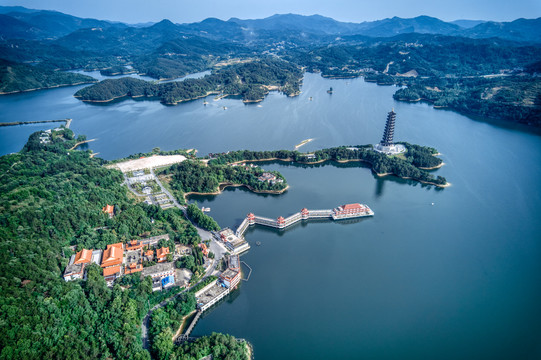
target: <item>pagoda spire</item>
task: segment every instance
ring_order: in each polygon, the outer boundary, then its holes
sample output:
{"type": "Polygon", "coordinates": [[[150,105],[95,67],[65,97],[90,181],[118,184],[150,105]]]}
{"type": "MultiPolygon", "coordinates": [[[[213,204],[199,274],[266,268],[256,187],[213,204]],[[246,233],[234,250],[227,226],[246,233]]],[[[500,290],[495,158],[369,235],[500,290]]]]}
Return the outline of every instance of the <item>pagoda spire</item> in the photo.
{"type": "Polygon", "coordinates": [[[394,145],[393,141],[395,122],[396,118],[396,114],[393,109],[391,112],[389,112],[387,117],[385,129],[383,135],[381,142],[380,141],[381,146],[390,146],[394,145]]]}

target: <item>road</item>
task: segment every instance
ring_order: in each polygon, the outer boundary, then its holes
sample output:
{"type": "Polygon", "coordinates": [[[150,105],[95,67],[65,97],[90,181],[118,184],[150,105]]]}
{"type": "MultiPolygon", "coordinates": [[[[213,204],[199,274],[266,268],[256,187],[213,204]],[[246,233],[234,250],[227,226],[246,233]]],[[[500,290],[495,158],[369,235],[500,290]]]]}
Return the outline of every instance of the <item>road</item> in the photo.
{"type": "MultiPolygon", "coordinates": [[[[170,301],[181,294],[191,289],[209,276],[218,274],[219,272],[216,268],[219,262],[228,252],[224,246],[216,240],[212,233],[199,227],[189,219],[186,213],[186,206],[181,206],[175,198],[163,185],[155,174],[153,168],[150,169],[151,174],[156,182],[160,187],[162,192],[168,196],[176,207],[182,210],[185,216],[196,228],[202,240],[210,240],[210,249],[215,254],[215,258],[211,259],[211,263],[204,275],[199,282],[195,284],[191,287],[184,290],[165,300],[151,308],[144,318],[142,324],[142,340],[144,349],[148,349],[149,345],[148,340],[148,328],[150,319],[152,312],[166,305],[170,301]]],[[[130,186],[126,177],[126,183],[128,187],[134,194],[140,196],[130,186]]]]}
{"type": "MultiPolygon", "coordinates": [[[[228,252],[224,246],[216,240],[212,232],[208,231],[197,226],[187,215],[186,210],[186,206],[181,205],[176,199],[163,185],[156,175],[153,168],[149,168],[153,179],[159,186],[162,192],[165,193],[175,206],[184,212],[185,218],[189,220],[196,229],[201,239],[205,241],[210,240],[210,250],[215,254],[215,258],[211,259],[211,263],[204,275],[199,282],[165,300],[151,308],[145,316],[142,323],[142,340],[144,349],[148,349],[149,345],[148,336],[148,328],[150,319],[152,312],[166,305],[170,301],[181,294],[189,290],[211,275],[216,275],[220,272],[216,269],[219,262],[228,252]]],[[[123,173],[125,179],[125,183],[129,190],[135,195],[139,197],[146,196],[138,193],[131,186],[128,181],[127,175],[123,173]]]]}

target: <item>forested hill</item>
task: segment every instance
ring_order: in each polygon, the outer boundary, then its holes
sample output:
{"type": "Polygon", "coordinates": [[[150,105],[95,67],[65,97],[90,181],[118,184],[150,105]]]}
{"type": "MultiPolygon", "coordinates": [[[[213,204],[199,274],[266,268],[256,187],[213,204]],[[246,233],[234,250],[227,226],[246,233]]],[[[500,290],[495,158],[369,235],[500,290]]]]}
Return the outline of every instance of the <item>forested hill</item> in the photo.
{"type": "MultiPolygon", "coordinates": [[[[123,290],[118,283],[111,290],[106,285],[99,266],[89,265],[87,281],[64,282],[62,274],[73,252],[69,246],[74,245],[79,249],[104,249],[105,245],[148,236],[167,234],[178,243],[197,245],[201,240],[196,230],[184,217],[179,209],[162,210],[159,206],[137,203],[128,197],[122,174],[116,170],[106,169],[99,158],[90,158],[88,151],[67,150],[77,141],[70,130],[53,131],[49,144],[40,143],[40,133],[32,134],[26,146],[21,152],[0,157],[0,298],[0,359],[150,359],[150,353],[141,346],[141,323],[149,308],[160,302],[161,292],[153,293],[150,277],[142,280],[127,275],[123,290]],[[111,219],[101,209],[106,204],[114,204],[115,216],[111,219]]],[[[167,318],[161,322],[168,326],[152,340],[152,352],[159,358],[181,359],[196,353],[207,355],[219,348],[224,357],[243,359],[243,346],[223,348],[237,341],[229,336],[216,335],[201,338],[195,345],[173,346],[170,325],[179,321],[167,318]]],[[[195,299],[188,303],[174,302],[175,311],[190,312],[185,306],[195,306],[195,299]]]]}
{"type": "Polygon", "coordinates": [[[266,59],[262,60],[227,66],[216,71],[212,74],[199,79],[187,79],[179,82],[159,83],[154,83],[128,77],[112,80],[105,80],[92,86],[81,89],[74,95],[84,101],[97,102],[105,102],[124,97],[152,97],[159,98],[164,104],[175,104],[179,102],[204,97],[211,93],[226,95],[241,95],[244,101],[261,101],[268,92],[268,87],[272,86],[288,95],[294,95],[298,93],[302,74],[301,70],[296,66],[284,61],[266,59]]]}
{"type": "Polygon", "coordinates": [[[19,64],[0,59],[0,94],[3,94],[40,89],[79,84],[92,83],[98,81],[91,77],[80,74],[50,70],[23,64],[19,64]]]}

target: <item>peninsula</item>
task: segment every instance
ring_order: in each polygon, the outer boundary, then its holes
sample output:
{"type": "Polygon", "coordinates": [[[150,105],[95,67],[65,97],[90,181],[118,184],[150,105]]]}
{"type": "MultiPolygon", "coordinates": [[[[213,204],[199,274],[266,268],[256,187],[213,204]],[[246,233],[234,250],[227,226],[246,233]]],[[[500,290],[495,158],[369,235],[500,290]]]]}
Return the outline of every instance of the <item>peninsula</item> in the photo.
{"type": "Polygon", "coordinates": [[[268,94],[269,88],[278,90],[288,95],[295,95],[299,93],[302,72],[299,67],[288,62],[280,60],[263,59],[228,66],[215,70],[212,74],[198,79],[188,79],[166,83],[156,83],[128,77],[117,79],[107,79],[92,86],[81,89],[74,96],[86,102],[106,103],[116,99],[145,97],[158,100],[167,105],[175,105],[181,102],[192,100],[215,94],[220,98],[232,95],[241,96],[244,102],[259,102],[268,94]]]}
{"type": "Polygon", "coordinates": [[[0,59],[0,95],[10,94],[44,89],[48,89],[65,86],[95,83],[97,80],[89,76],[85,75],[68,72],[57,71],[29,65],[16,63],[2,59],[0,59]]]}

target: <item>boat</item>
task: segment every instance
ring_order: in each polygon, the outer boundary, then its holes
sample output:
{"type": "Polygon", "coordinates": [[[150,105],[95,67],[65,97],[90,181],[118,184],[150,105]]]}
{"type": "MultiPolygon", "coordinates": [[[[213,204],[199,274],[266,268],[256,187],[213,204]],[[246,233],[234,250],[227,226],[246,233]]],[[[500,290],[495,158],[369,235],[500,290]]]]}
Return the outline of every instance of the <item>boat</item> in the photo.
{"type": "Polygon", "coordinates": [[[312,97],[309,97],[309,100],[312,101],[312,97]]]}
{"type": "Polygon", "coordinates": [[[331,216],[334,220],[338,220],[356,218],[360,217],[373,216],[374,212],[366,205],[357,203],[353,204],[346,204],[338,207],[332,210],[331,216]]]}
{"type": "Polygon", "coordinates": [[[205,100],[203,103],[204,106],[205,104],[205,106],[209,103],[205,100]]]}
{"type": "Polygon", "coordinates": [[[327,90],[328,95],[329,94],[332,94],[333,93],[333,89],[331,86],[329,90],[327,90]]]}

